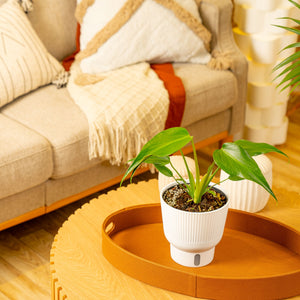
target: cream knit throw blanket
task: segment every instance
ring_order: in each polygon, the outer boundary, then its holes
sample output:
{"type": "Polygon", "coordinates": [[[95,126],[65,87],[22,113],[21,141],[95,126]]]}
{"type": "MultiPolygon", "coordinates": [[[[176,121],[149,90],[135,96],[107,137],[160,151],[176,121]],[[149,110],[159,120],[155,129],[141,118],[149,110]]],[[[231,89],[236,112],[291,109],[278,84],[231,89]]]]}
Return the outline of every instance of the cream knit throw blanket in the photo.
{"type": "Polygon", "coordinates": [[[156,134],[164,129],[166,119],[168,114],[169,98],[168,93],[164,87],[163,83],[157,76],[148,63],[141,63],[129,66],[105,73],[103,80],[87,85],[77,85],[75,80],[80,73],[77,61],[71,66],[71,74],[67,88],[71,96],[87,117],[89,125],[89,153],[90,159],[98,157],[102,160],[108,160],[113,164],[119,165],[136,156],[146,142],[156,134]]]}

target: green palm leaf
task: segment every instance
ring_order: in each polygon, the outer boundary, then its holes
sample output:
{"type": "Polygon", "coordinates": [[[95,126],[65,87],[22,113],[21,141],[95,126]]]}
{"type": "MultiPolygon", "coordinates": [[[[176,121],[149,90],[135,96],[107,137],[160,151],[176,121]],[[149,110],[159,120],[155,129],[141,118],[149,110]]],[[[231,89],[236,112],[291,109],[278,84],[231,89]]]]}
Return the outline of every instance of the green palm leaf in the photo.
{"type": "Polygon", "coordinates": [[[292,0],[287,0],[290,2],[294,5],[299,9],[300,9],[300,5],[296,2],[292,0]]]}
{"type": "Polygon", "coordinates": [[[299,76],[300,74],[300,66],[298,67],[297,67],[289,71],[282,80],[278,86],[279,86],[292,79],[299,76]]]}
{"type": "Polygon", "coordinates": [[[291,90],[290,93],[291,93],[300,85],[300,81],[297,82],[299,83],[294,84],[294,85],[291,90]]]}
{"type": "Polygon", "coordinates": [[[294,43],[293,43],[287,46],[281,50],[281,52],[287,49],[293,48],[297,48],[300,47],[300,43],[298,42],[294,43]]]}
{"type": "MultiPolygon", "coordinates": [[[[291,32],[293,33],[297,33],[295,34],[300,35],[300,30],[295,28],[289,27],[284,26],[280,25],[273,24],[273,26],[275,26],[291,32]]],[[[300,25],[300,22],[297,20],[293,19],[289,17],[284,17],[279,19],[288,19],[294,21],[300,25]]]]}
{"type": "MultiPolygon", "coordinates": [[[[290,94],[299,84],[300,77],[299,79],[300,72],[299,63],[300,55],[300,51],[298,51],[288,57],[274,67],[273,72],[289,64],[292,64],[287,67],[278,75],[272,80],[276,79],[286,73],[286,75],[277,86],[278,87],[284,85],[281,89],[281,91],[291,87],[290,94]]],[[[300,35],[300,29],[296,28],[279,25],[273,25],[295,34],[300,35]]],[[[300,24],[300,20],[294,18],[288,17],[283,17],[278,19],[293,21],[298,27],[300,24]]],[[[297,43],[293,43],[285,47],[281,51],[288,49],[300,47],[300,43],[298,41],[297,43]]],[[[292,0],[287,0],[291,3],[297,8],[300,9],[300,5],[296,2],[292,0]]]]}
{"type": "Polygon", "coordinates": [[[296,78],[285,86],[286,87],[284,87],[280,90],[282,91],[287,88],[290,87],[292,87],[289,93],[291,94],[296,88],[299,84],[300,80],[300,76],[299,76],[296,78]]]}
{"type": "Polygon", "coordinates": [[[299,67],[297,66],[300,65],[300,61],[295,61],[295,62],[286,68],[279,74],[274,78],[274,80],[283,75],[289,71],[294,69],[299,67]]]}
{"type": "MultiPolygon", "coordinates": [[[[277,19],[290,20],[291,20],[300,25],[300,21],[297,19],[295,19],[291,17],[285,16],[286,17],[281,17],[277,19]]],[[[282,26],[282,27],[286,28],[290,28],[288,27],[282,26]]],[[[276,24],[273,26],[279,26],[281,25],[276,25],[276,24]]]]}
{"type": "Polygon", "coordinates": [[[273,68],[273,71],[275,71],[284,66],[287,64],[288,64],[300,58],[300,51],[298,52],[297,52],[291,55],[285,59],[280,63],[273,68]]]}
{"type": "MultiPolygon", "coordinates": [[[[281,89],[280,91],[282,91],[288,88],[292,87],[289,93],[290,95],[293,92],[298,85],[299,80],[300,82],[300,78],[299,76],[293,80],[289,82],[282,88],[281,89]]],[[[281,85],[280,83],[278,86],[281,85]]]]}

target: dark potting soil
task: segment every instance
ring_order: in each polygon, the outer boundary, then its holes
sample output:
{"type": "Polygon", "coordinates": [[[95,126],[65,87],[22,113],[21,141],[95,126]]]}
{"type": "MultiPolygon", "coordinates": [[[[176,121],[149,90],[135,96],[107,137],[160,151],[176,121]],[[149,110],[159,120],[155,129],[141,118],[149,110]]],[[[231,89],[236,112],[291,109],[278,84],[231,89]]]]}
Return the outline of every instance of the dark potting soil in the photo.
{"type": "Polygon", "coordinates": [[[212,189],[215,191],[212,193],[206,192],[202,197],[201,202],[196,205],[189,195],[183,188],[178,185],[176,185],[164,192],[163,196],[163,200],[169,205],[175,208],[186,211],[195,212],[201,212],[212,211],[221,207],[225,205],[227,201],[226,195],[217,189],[212,189]]]}

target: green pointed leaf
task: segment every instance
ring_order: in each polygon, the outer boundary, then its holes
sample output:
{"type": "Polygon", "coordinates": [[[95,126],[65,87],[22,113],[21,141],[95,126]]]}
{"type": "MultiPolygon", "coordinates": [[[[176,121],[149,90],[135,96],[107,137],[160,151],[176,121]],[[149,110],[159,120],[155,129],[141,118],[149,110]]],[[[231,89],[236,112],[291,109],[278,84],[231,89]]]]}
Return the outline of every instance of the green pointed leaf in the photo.
{"type": "Polygon", "coordinates": [[[173,174],[171,170],[167,167],[160,164],[155,164],[154,162],[154,165],[157,169],[159,172],[168,177],[173,177],[173,174]]]}
{"type": "Polygon", "coordinates": [[[145,157],[149,157],[152,155],[161,157],[170,155],[178,151],[191,141],[192,137],[190,136],[188,132],[185,128],[175,127],[176,128],[171,128],[163,131],[159,133],[155,136],[148,142],[144,146],[138,155],[132,163],[133,168],[138,165],[143,161],[145,157]]]}
{"type": "Polygon", "coordinates": [[[191,141],[192,137],[189,135],[188,131],[184,128],[179,127],[175,127],[163,131],[154,136],[149,142],[145,144],[140,153],[137,157],[143,157],[147,155],[155,155],[160,157],[170,155],[178,151],[191,141]]]}
{"type": "Polygon", "coordinates": [[[177,127],[173,127],[175,128],[170,128],[159,133],[144,145],[142,149],[135,159],[134,159],[122,178],[121,183],[122,185],[124,178],[142,164],[145,160],[151,156],[156,156],[161,157],[170,155],[178,151],[182,148],[192,140],[192,136],[190,136],[188,132],[185,128],[177,127]]]}
{"type": "Polygon", "coordinates": [[[276,152],[288,157],[285,153],[273,146],[269,144],[265,143],[257,143],[246,140],[238,140],[234,142],[234,144],[238,145],[244,149],[250,156],[255,156],[272,152],[276,152]]]}
{"type": "Polygon", "coordinates": [[[122,179],[121,178],[120,186],[121,186],[127,176],[131,173],[130,179],[130,183],[131,182],[134,175],[134,174],[138,168],[148,157],[143,157],[145,158],[138,163],[138,164],[133,162],[135,162],[135,158],[132,163],[128,168],[125,173],[122,179]]]}
{"type": "Polygon", "coordinates": [[[232,181],[239,181],[244,180],[244,179],[238,176],[229,176],[229,178],[228,179],[232,181]]]}
{"type": "Polygon", "coordinates": [[[147,158],[144,162],[144,163],[151,164],[155,164],[164,165],[162,166],[169,164],[170,162],[170,157],[168,156],[160,157],[151,155],[151,156],[147,158]]]}
{"type": "Polygon", "coordinates": [[[224,143],[221,149],[214,150],[213,156],[215,163],[230,176],[238,177],[250,180],[262,186],[266,190],[277,200],[273,192],[258,166],[254,160],[242,147],[235,143],[224,143]]]}

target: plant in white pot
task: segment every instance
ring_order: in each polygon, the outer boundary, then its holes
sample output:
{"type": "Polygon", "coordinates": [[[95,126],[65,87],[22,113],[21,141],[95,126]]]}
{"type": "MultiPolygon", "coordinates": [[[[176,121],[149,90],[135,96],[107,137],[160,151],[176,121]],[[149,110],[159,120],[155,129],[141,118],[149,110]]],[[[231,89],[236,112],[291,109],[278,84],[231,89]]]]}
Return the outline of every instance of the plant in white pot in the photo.
{"type": "Polygon", "coordinates": [[[256,182],[265,189],[276,199],[273,192],[252,156],[274,151],[286,155],[271,145],[263,143],[255,143],[243,140],[223,144],[222,148],[214,151],[213,156],[213,162],[209,167],[206,173],[200,179],[200,174],[196,150],[193,139],[185,128],[177,127],[162,131],[146,143],[138,155],[133,159],[122,180],[120,185],[131,172],[131,178],[142,163],[153,164],[159,172],[166,176],[174,178],[174,182],[162,189],[160,193],[164,234],[170,243],[171,257],[179,264],[192,267],[197,267],[207,265],[213,260],[215,247],[221,239],[223,234],[228,208],[229,199],[217,184],[213,184],[212,180],[218,170],[222,169],[229,175],[228,179],[236,181],[246,179],[256,182]],[[178,151],[180,151],[186,167],[189,180],[184,179],[171,162],[170,155],[178,151]],[[195,177],[191,172],[181,149],[190,142],[192,143],[195,165],[195,177]]]}

